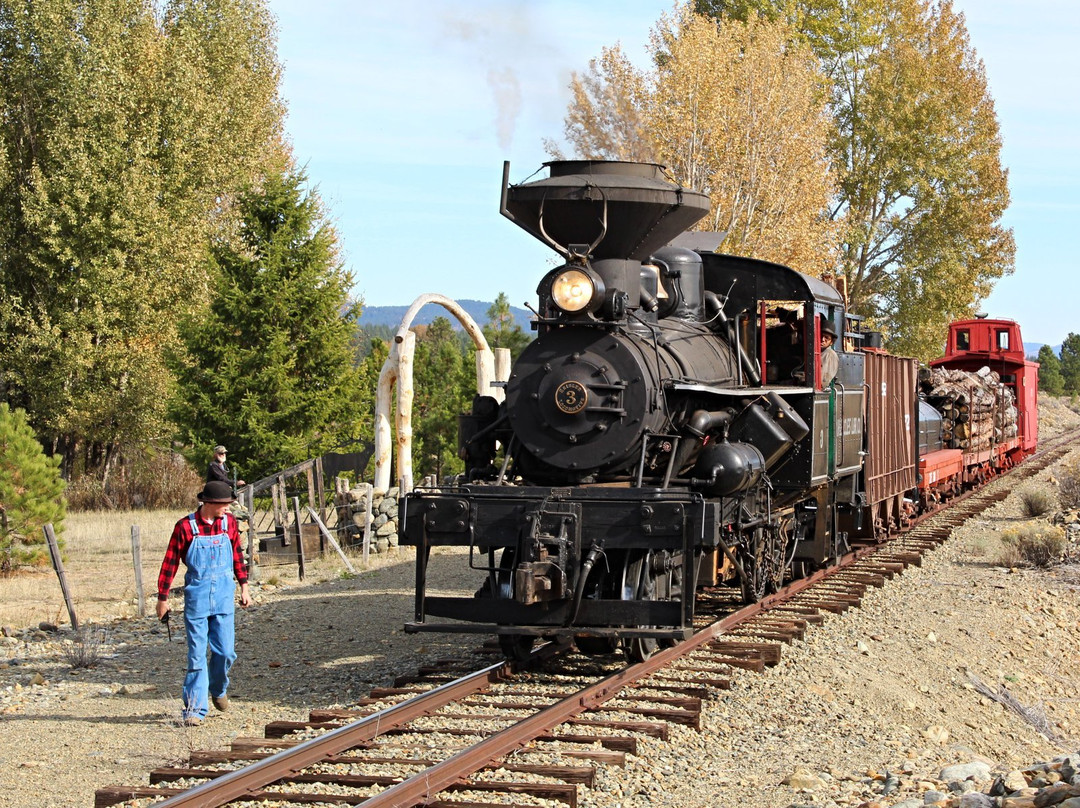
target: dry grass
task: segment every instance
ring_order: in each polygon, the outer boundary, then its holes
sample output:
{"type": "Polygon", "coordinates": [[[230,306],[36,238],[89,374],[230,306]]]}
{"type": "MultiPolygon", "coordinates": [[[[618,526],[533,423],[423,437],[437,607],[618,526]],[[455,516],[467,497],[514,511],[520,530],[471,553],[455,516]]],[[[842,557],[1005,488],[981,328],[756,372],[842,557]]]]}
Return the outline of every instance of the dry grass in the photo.
{"type": "Polygon", "coordinates": [[[109,643],[109,632],[103,628],[81,626],[71,639],[67,640],[63,648],[63,655],[66,662],[74,669],[87,669],[96,667],[109,643]]]}
{"type": "Polygon", "coordinates": [[[1057,499],[1051,485],[1043,482],[1033,481],[1021,485],[1015,492],[1020,499],[1024,514],[1029,517],[1037,517],[1045,515],[1055,509],[1057,505],[1057,499]]]}
{"type": "MultiPolygon", "coordinates": [[[[70,512],[64,523],[64,565],[80,625],[117,618],[137,617],[137,595],[131,545],[131,527],[138,524],[140,532],[142,581],[148,615],[153,615],[158,570],[175,522],[188,511],[183,510],[70,512]]],[[[0,625],[20,628],[46,621],[59,625],[70,624],[58,579],[51,567],[0,578],[0,625]]],[[[332,580],[345,573],[344,564],[332,552],[322,559],[308,559],[306,581],[332,580]]],[[[292,584],[298,579],[295,565],[260,567],[258,574],[261,581],[292,584]]],[[[358,551],[347,551],[354,568],[362,570],[358,551]]],[[[386,561],[373,555],[369,566],[379,566],[386,561]]],[[[174,587],[182,585],[182,566],[174,587]]],[[[391,554],[394,561],[401,557],[391,554]]]]}
{"type": "Polygon", "coordinates": [[[1080,508],[1080,457],[1073,451],[1067,461],[1061,464],[1057,472],[1060,502],[1062,507],[1067,509],[1080,508]]]}
{"type": "MultiPolygon", "coordinates": [[[[131,525],[140,525],[143,588],[151,597],[156,588],[156,577],[174,522],[183,515],[182,511],[116,511],[69,513],[64,522],[64,566],[80,624],[115,616],[128,617],[137,615],[137,598],[131,540],[131,525]]],[[[69,621],[58,578],[50,568],[0,578],[0,625],[19,627],[35,625],[43,620],[64,625],[69,621]]],[[[153,610],[152,600],[148,598],[148,609],[153,610]]]]}

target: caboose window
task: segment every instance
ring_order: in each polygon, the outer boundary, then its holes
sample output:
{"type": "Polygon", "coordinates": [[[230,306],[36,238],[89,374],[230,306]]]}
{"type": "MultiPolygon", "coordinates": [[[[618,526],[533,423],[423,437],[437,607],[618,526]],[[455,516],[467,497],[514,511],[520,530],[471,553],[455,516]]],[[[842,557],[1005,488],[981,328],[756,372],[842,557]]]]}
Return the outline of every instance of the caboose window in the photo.
{"type": "Polygon", "coordinates": [[[999,329],[997,332],[997,346],[999,350],[1010,350],[1009,330],[1005,329],[999,329]]]}
{"type": "Polygon", "coordinates": [[[970,350],[970,334],[968,330],[964,329],[956,331],[956,350],[970,350]]]}

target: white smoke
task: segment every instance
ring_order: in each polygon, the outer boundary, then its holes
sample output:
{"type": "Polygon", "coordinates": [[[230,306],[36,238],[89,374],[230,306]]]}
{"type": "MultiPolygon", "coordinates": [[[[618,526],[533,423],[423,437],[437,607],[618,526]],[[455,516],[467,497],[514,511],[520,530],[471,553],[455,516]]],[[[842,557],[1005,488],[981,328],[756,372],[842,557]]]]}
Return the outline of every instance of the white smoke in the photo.
{"type": "Polygon", "coordinates": [[[502,68],[489,68],[487,75],[488,83],[492,91],[496,109],[496,130],[499,146],[505,151],[509,151],[512,144],[516,122],[521,109],[522,100],[520,83],[512,67],[507,66],[502,68]]]}
{"type": "Polygon", "coordinates": [[[557,39],[549,28],[538,23],[535,9],[527,2],[500,1],[492,3],[482,2],[470,7],[469,13],[444,11],[440,18],[448,43],[456,43],[486,74],[486,80],[491,93],[495,116],[493,123],[500,148],[506,151],[511,149],[516,127],[522,111],[528,82],[523,82],[521,76],[537,72],[539,64],[547,63],[557,48],[557,39]]]}

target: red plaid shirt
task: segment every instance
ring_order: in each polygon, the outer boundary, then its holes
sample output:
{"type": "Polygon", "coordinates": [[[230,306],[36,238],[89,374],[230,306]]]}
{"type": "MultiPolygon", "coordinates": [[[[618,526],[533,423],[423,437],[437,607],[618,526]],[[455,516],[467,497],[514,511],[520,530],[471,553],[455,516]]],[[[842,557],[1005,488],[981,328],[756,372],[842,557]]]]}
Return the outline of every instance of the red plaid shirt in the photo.
{"type": "MultiPolygon", "coordinates": [[[[158,600],[167,600],[169,591],[180,564],[185,558],[193,538],[193,534],[189,517],[185,516],[176,523],[160,570],[158,582],[158,600]]],[[[232,544],[234,573],[238,582],[242,584],[247,583],[247,572],[244,561],[236,519],[231,514],[227,514],[228,518],[227,533],[232,544]]],[[[222,532],[221,518],[209,522],[203,519],[200,511],[195,511],[201,535],[216,535],[222,532]]]]}

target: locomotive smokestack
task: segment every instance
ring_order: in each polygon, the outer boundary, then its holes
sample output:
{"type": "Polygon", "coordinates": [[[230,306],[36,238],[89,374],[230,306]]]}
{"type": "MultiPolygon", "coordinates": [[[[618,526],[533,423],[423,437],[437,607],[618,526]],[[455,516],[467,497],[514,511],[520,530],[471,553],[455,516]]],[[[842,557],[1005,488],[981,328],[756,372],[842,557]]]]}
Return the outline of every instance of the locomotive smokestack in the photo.
{"type": "Polygon", "coordinates": [[[508,185],[508,164],[504,165],[504,183],[501,212],[523,229],[569,258],[586,246],[591,260],[615,259],[641,261],[706,215],[710,207],[709,196],[694,190],[680,187],[665,178],[663,167],[655,164],[616,161],[572,160],[547,162],[549,178],[514,186],[508,185]]]}

